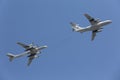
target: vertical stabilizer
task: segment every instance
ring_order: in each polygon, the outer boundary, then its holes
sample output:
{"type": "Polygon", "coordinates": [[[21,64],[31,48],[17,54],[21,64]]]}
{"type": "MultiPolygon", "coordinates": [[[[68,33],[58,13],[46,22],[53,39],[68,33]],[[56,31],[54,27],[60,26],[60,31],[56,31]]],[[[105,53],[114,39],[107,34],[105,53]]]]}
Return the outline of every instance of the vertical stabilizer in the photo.
{"type": "Polygon", "coordinates": [[[70,23],[72,27],[72,30],[75,31],[79,31],[83,29],[83,28],[78,25],[78,24],[71,22],[70,23]]]}

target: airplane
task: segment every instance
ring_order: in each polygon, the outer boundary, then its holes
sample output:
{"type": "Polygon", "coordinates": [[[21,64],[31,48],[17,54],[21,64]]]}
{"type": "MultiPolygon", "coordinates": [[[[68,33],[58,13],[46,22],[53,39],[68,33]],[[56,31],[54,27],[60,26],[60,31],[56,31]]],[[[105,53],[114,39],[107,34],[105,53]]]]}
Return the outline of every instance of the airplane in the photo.
{"type": "Polygon", "coordinates": [[[84,15],[89,21],[91,25],[84,28],[79,26],[80,25],[72,22],[70,22],[70,23],[72,27],[73,31],[77,32],[81,32],[81,33],[89,31],[92,31],[92,36],[91,41],[93,41],[96,35],[96,33],[101,32],[103,28],[103,26],[107,25],[113,22],[110,20],[100,21],[99,19],[95,19],[88,14],[84,14],[84,15]]]}
{"type": "Polygon", "coordinates": [[[17,44],[23,47],[24,49],[25,47],[25,52],[20,54],[16,55],[9,53],[6,55],[8,56],[10,61],[11,61],[16,58],[23,57],[21,56],[29,55],[26,57],[30,58],[28,60],[28,64],[27,65],[29,66],[34,58],[38,58],[39,57],[38,54],[40,54],[42,49],[47,48],[47,46],[46,45],[42,46],[38,47],[40,46],[33,45],[33,43],[28,45],[24,44],[20,42],[17,42],[17,44]]]}

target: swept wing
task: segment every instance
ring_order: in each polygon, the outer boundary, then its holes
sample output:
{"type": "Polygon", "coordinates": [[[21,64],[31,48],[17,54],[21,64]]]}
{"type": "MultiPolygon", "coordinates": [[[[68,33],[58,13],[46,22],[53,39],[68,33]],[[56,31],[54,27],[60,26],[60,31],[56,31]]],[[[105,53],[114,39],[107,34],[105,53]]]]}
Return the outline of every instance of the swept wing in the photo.
{"type": "Polygon", "coordinates": [[[92,31],[92,39],[91,40],[93,41],[95,37],[97,32],[96,31],[92,31]]]}
{"type": "Polygon", "coordinates": [[[29,57],[27,66],[28,65],[29,66],[34,58],[40,57],[36,55],[29,55],[28,57],[29,57]]]}
{"type": "Polygon", "coordinates": [[[29,66],[34,58],[35,57],[29,57],[28,62],[27,66],[28,65],[29,66]]]}
{"type": "Polygon", "coordinates": [[[31,48],[32,46],[24,44],[20,42],[17,42],[17,44],[21,46],[27,50],[31,48]]]}
{"type": "Polygon", "coordinates": [[[101,29],[93,30],[92,33],[92,39],[90,40],[94,40],[94,39],[96,35],[96,33],[103,31],[101,30],[102,28],[101,29]]]}
{"type": "Polygon", "coordinates": [[[91,24],[92,25],[96,24],[101,21],[99,20],[97,20],[92,17],[88,14],[84,14],[84,16],[88,19],[91,24]]]}

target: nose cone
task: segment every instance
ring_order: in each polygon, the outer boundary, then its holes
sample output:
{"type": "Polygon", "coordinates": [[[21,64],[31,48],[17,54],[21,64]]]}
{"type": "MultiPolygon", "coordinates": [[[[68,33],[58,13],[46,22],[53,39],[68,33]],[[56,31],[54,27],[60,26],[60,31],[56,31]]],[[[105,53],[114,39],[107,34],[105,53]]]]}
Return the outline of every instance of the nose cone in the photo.
{"type": "Polygon", "coordinates": [[[108,23],[112,23],[112,20],[107,20],[108,23]]]}
{"type": "Polygon", "coordinates": [[[49,46],[45,45],[44,48],[47,48],[49,46]]]}

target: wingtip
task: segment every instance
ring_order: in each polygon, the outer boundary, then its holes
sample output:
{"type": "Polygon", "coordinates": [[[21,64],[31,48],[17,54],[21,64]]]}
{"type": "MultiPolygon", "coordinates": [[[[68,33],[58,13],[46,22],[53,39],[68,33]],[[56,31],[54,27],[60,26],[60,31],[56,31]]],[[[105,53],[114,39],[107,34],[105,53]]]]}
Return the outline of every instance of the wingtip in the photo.
{"type": "Polygon", "coordinates": [[[86,13],[83,15],[87,17],[90,15],[86,13]]]}
{"type": "Polygon", "coordinates": [[[20,44],[20,42],[16,42],[16,44],[20,44]]]}
{"type": "Polygon", "coordinates": [[[84,15],[89,15],[86,13],[84,13],[84,15]]]}
{"type": "Polygon", "coordinates": [[[72,23],[74,22],[70,22],[70,25],[74,24],[72,23]]]}
{"type": "Polygon", "coordinates": [[[93,41],[95,39],[93,38],[90,40],[93,41]]]}
{"type": "Polygon", "coordinates": [[[30,65],[31,64],[27,64],[28,68],[30,65]]]}

